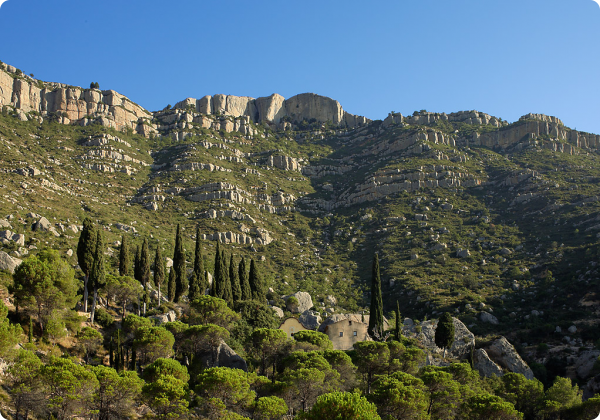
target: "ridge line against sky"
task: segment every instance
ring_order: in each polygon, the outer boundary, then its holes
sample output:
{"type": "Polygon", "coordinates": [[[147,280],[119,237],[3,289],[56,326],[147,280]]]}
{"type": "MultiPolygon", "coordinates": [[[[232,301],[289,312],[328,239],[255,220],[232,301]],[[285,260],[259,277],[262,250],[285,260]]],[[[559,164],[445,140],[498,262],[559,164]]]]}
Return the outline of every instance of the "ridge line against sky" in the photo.
{"type": "Polygon", "coordinates": [[[520,0],[490,1],[458,0],[451,2],[441,0],[360,2],[352,0],[319,2],[312,0],[282,2],[233,0],[226,2],[181,0],[173,4],[151,0],[142,3],[117,1],[85,2],[78,0],[8,0],[0,6],[0,25],[6,35],[0,45],[0,60],[42,80],[86,87],[96,80],[102,89],[114,89],[149,110],[157,110],[184,99],[220,93],[238,96],[264,97],[276,92],[287,98],[307,91],[338,100],[346,111],[373,119],[384,119],[390,111],[411,114],[415,109],[448,113],[476,109],[512,122],[528,112],[549,114],[561,118],[568,127],[600,134],[599,104],[600,82],[596,69],[600,67],[600,8],[593,0],[520,0]]]}

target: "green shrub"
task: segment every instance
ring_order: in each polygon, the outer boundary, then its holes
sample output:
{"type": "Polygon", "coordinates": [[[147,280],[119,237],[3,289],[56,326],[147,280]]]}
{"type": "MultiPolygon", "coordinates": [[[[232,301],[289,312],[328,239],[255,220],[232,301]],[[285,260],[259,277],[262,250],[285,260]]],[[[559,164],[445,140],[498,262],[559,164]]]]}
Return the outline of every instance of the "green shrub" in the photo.
{"type": "Polygon", "coordinates": [[[95,314],[95,320],[98,324],[104,328],[107,328],[113,325],[114,319],[107,311],[102,308],[97,308],[95,314]]]}

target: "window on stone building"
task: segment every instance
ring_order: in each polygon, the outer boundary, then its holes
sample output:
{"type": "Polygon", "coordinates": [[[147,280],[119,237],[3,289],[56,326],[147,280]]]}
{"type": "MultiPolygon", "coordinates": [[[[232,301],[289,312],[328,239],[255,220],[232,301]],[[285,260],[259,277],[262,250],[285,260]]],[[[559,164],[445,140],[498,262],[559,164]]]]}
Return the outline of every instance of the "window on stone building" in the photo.
{"type": "Polygon", "coordinates": [[[339,335],[341,337],[343,337],[343,332],[340,332],[339,335]]]}

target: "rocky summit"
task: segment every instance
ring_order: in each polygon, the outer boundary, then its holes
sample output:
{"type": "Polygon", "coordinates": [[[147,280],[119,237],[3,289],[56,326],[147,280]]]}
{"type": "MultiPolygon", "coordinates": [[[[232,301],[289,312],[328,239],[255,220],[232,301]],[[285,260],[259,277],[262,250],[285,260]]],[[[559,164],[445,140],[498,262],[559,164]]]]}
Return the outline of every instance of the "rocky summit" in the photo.
{"type": "Polygon", "coordinates": [[[464,328],[465,341],[455,345],[463,356],[472,342],[477,350],[473,356],[482,372],[499,372],[510,367],[530,377],[570,376],[584,386],[594,386],[594,368],[585,368],[600,339],[597,321],[600,281],[600,136],[569,129],[556,117],[530,113],[513,122],[477,111],[435,113],[419,110],[408,116],[393,112],[377,121],[349,113],[335,100],[307,92],[287,99],[277,94],[259,98],[216,95],[185,99],[152,113],[115,91],[76,87],[33,79],[14,67],[2,64],[0,71],[0,269],[9,274],[26,258],[49,246],[58,250],[76,267],[75,251],[83,219],[88,216],[103,227],[107,240],[106,257],[115,262],[123,234],[140,243],[145,238],[172,258],[176,224],[181,224],[189,263],[193,260],[196,227],[200,230],[206,267],[213,273],[212,261],[217,241],[237,260],[251,256],[260,268],[274,304],[299,292],[311,293],[308,299],[298,297],[298,312],[324,318],[332,314],[359,313],[368,307],[372,257],[379,253],[386,315],[399,305],[403,315],[423,321],[414,336],[431,342],[435,322],[429,321],[450,310],[464,328]],[[511,362],[500,360],[509,350],[511,362]]]}

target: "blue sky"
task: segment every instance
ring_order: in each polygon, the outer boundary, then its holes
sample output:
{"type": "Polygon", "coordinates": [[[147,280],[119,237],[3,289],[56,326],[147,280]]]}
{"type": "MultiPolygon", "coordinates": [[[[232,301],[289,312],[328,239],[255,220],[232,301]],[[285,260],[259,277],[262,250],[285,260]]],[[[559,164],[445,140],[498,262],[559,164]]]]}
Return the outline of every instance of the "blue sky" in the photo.
{"type": "Polygon", "coordinates": [[[309,91],[337,99],[347,111],[380,120],[391,111],[409,114],[416,110],[447,112],[476,109],[512,121],[529,112],[557,115],[569,127],[600,134],[600,7],[591,0],[438,0],[394,1],[314,0],[292,1],[240,0],[220,1],[190,0],[167,1],[111,0],[7,0],[0,9],[0,59],[40,79],[84,86],[96,80],[103,89],[115,89],[151,111],[187,98],[219,93],[257,97],[278,93],[286,97],[309,91]]]}

